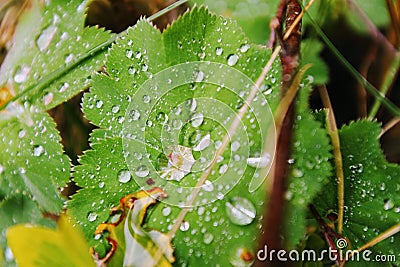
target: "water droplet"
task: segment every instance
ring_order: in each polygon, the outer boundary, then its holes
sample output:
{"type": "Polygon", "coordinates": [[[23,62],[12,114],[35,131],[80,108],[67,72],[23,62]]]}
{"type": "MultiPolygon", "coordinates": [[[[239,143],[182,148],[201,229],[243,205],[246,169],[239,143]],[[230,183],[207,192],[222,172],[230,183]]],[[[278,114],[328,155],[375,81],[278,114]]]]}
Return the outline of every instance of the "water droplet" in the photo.
{"type": "Polygon", "coordinates": [[[211,233],[205,233],[203,238],[203,242],[206,244],[209,244],[213,241],[214,237],[211,233]]]}
{"type": "Polygon", "coordinates": [[[202,71],[198,71],[195,75],[195,81],[198,82],[202,82],[204,78],[204,73],[202,71]]]}
{"type": "Polygon", "coordinates": [[[196,113],[191,116],[191,123],[193,127],[198,127],[203,123],[204,117],[202,113],[196,113]]]}
{"type": "Polygon", "coordinates": [[[234,141],[231,145],[231,150],[233,151],[237,151],[240,147],[240,143],[236,141],[234,141]]]}
{"type": "Polygon", "coordinates": [[[247,52],[250,47],[250,45],[248,44],[243,44],[242,46],[241,44],[240,51],[243,53],[247,52]]]}
{"type": "Polygon", "coordinates": [[[50,26],[43,30],[37,40],[36,43],[39,48],[40,52],[42,52],[46,50],[49,46],[57,31],[57,27],[53,25],[50,25],[50,26]]]}
{"type": "Polygon", "coordinates": [[[190,111],[192,112],[196,110],[197,106],[197,102],[195,98],[190,99],[188,100],[188,104],[190,107],[190,111]]]}
{"type": "Polygon", "coordinates": [[[63,85],[59,88],[59,92],[61,93],[66,91],[70,86],[69,83],[63,83],[63,85]]]}
{"type": "Polygon", "coordinates": [[[65,58],[65,64],[68,64],[72,62],[75,58],[76,57],[72,54],[68,54],[65,58]]]}
{"type": "Polygon", "coordinates": [[[106,185],[105,184],[102,180],[101,182],[99,182],[98,186],[100,187],[98,188],[102,188],[106,185]]]}
{"type": "Polygon", "coordinates": [[[146,95],[144,95],[143,98],[143,102],[145,103],[149,103],[151,99],[150,96],[146,95]]]}
{"type": "Polygon", "coordinates": [[[7,263],[8,262],[14,261],[14,256],[11,249],[7,246],[4,252],[4,257],[7,263]]]}
{"type": "Polygon", "coordinates": [[[184,222],[180,225],[180,230],[184,232],[189,230],[190,226],[189,222],[186,221],[184,222]]]}
{"type": "Polygon", "coordinates": [[[113,106],[112,109],[113,114],[114,113],[118,113],[120,109],[120,107],[118,106],[113,106]]]}
{"type": "Polygon", "coordinates": [[[140,114],[139,111],[135,110],[132,110],[128,113],[130,114],[130,118],[135,121],[139,119],[140,118],[140,114]]]}
{"type": "Polygon", "coordinates": [[[171,208],[169,207],[165,207],[162,211],[163,216],[169,216],[171,213],[171,208]]]}
{"type": "Polygon", "coordinates": [[[21,138],[25,137],[26,133],[26,130],[24,129],[20,130],[18,133],[18,137],[21,138]]]}
{"type": "Polygon", "coordinates": [[[103,104],[103,101],[99,100],[96,102],[96,107],[99,108],[101,108],[103,104]]]}
{"type": "Polygon", "coordinates": [[[132,75],[136,73],[136,69],[133,67],[129,67],[128,69],[128,73],[132,75]]]}
{"type": "Polygon", "coordinates": [[[247,225],[249,224],[255,219],[256,215],[256,210],[254,206],[248,199],[240,197],[235,197],[230,201],[226,202],[226,212],[228,217],[232,223],[239,225],[247,225]]]}
{"type": "Polygon", "coordinates": [[[230,255],[229,260],[231,264],[235,267],[249,267],[253,265],[255,259],[254,254],[252,251],[244,247],[240,247],[238,248],[233,250],[230,255]]]}
{"type": "Polygon", "coordinates": [[[143,165],[141,165],[136,169],[135,174],[139,177],[146,177],[149,173],[149,168],[148,170],[147,166],[143,165]]]}
{"type": "Polygon", "coordinates": [[[193,147],[193,151],[201,151],[208,147],[210,144],[211,143],[210,134],[208,133],[207,135],[203,137],[195,147],[193,147]]]}
{"type": "Polygon", "coordinates": [[[226,164],[224,164],[219,167],[219,172],[220,174],[224,174],[228,169],[228,165],[226,164]]]}
{"type": "Polygon", "coordinates": [[[125,52],[126,57],[130,59],[131,57],[132,59],[133,51],[129,49],[128,48],[125,52]]]}
{"type": "Polygon", "coordinates": [[[395,204],[391,199],[389,199],[385,201],[384,206],[383,205],[384,210],[389,210],[393,208],[395,204]]]}
{"type": "Polygon", "coordinates": [[[135,57],[136,59],[140,59],[142,55],[141,52],[137,51],[139,52],[135,52],[135,57]]]}
{"type": "Polygon", "coordinates": [[[25,82],[28,78],[28,76],[31,70],[31,68],[26,66],[21,66],[16,72],[14,77],[14,81],[17,83],[21,83],[25,82]]]}
{"type": "Polygon", "coordinates": [[[168,115],[163,112],[159,112],[157,115],[156,120],[161,123],[164,124],[167,122],[168,122],[168,115]]]}
{"type": "Polygon", "coordinates": [[[46,106],[50,104],[53,100],[54,95],[52,94],[54,93],[49,92],[49,93],[43,96],[43,104],[46,106]]]}
{"type": "Polygon", "coordinates": [[[293,168],[292,173],[293,177],[299,178],[303,176],[303,172],[299,169],[295,168],[293,168]]]}
{"type": "Polygon", "coordinates": [[[270,162],[270,157],[269,153],[264,153],[262,157],[251,157],[246,160],[248,165],[252,167],[259,168],[266,168],[270,162]]]}
{"type": "Polygon", "coordinates": [[[223,53],[223,49],[221,47],[217,47],[215,52],[217,56],[221,55],[223,53]]]}
{"type": "Polygon", "coordinates": [[[385,183],[382,183],[380,186],[380,190],[385,190],[385,183]]]}
{"type": "Polygon", "coordinates": [[[92,222],[96,220],[98,215],[96,215],[98,214],[94,212],[90,212],[87,217],[90,223],[91,222],[92,222]]]}
{"type": "Polygon", "coordinates": [[[202,187],[203,190],[209,192],[213,191],[214,189],[213,183],[208,180],[207,179],[202,187]]]}
{"type": "Polygon", "coordinates": [[[230,54],[227,58],[227,64],[230,66],[234,66],[237,62],[239,58],[236,54],[230,54]]]}
{"type": "Polygon", "coordinates": [[[148,65],[146,64],[142,64],[141,68],[143,72],[144,71],[147,71],[148,69],[148,65]]]}
{"type": "Polygon", "coordinates": [[[131,174],[130,174],[129,170],[122,170],[118,172],[118,178],[119,182],[124,183],[125,183],[129,182],[131,178],[131,174]]]}
{"type": "Polygon", "coordinates": [[[36,156],[40,156],[44,153],[44,149],[43,146],[39,145],[40,146],[35,146],[33,149],[33,155],[36,156]]]}
{"type": "Polygon", "coordinates": [[[174,119],[172,122],[172,124],[173,128],[177,130],[181,128],[183,124],[181,120],[178,119],[174,119]]]}

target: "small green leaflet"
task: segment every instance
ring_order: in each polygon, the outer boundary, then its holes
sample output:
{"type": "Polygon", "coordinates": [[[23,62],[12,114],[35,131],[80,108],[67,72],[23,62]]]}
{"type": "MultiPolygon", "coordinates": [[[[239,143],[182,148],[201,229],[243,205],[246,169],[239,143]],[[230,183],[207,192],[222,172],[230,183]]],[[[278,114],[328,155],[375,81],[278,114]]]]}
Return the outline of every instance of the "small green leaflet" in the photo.
{"type": "MultiPolygon", "coordinates": [[[[387,162],[380,148],[378,137],[380,130],[378,123],[365,120],[361,120],[345,126],[339,131],[345,180],[345,208],[343,236],[349,239],[348,249],[357,249],[384,231],[400,222],[400,166],[387,162]]],[[[337,211],[337,203],[336,194],[329,194],[325,192],[337,192],[336,180],[332,177],[331,181],[314,201],[316,207],[324,218],[330,212],[337,211]]],[[[370,248],[372,257],[379,254],[384,255],[396,255],[396,264],[400,263],[400,252],[396,248],[400,247],[400,238],[397,234],[370,248]]],[[[349,266],[365,266],[365,262],[358,263],[349,261],[349,266]]]]}

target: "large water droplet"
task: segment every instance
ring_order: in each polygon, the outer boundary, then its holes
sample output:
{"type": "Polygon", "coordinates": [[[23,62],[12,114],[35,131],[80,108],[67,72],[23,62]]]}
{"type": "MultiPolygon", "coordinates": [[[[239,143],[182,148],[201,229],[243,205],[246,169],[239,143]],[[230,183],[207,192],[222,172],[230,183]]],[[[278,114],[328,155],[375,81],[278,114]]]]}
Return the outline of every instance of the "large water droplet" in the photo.
{"type": "Polygon", "coordinates": [[[193,127],[198,127],[203,123],[204,117],[202,113],[196,113],[191,116],[191,123],[193,127]]]}
{"type": "Polygon", "coordinates": [[[119,182],[124,183],[125,183],[129,182],[131,178],[131,174],[130,174],[129,170],[122,170],[118,172],[118,178],[119,182]]]}
{"type": "Polygon", "coordinates": [[[21,66],[16,72],[14,77],[14,81],[17,83],[21,83],[25,82],[28,78],[29,74],[31,70],[31,68],[26,66],[21,66]]]}
{"type": "Polygon", "coordinates": [[[201,71],[197,71],[199,72],[195,73],[195,81],[198,82],[202,82],[204,78],[204,73],[201,71]]]}
{"type": "Polygon", "coordinates": [[[239,58],[236,54],[230,54],[227,58],[227,64],[230,66],[234,66],[237,62],[239,58]]]}
{"type": "Polygon", "coordinates": [[[44,153],[44,149],[43,146],[39,145],[40,146],[35,146],[33,149],[33,155],[36,156],[40,156],[44,153]]]}
{"type": "Polygon", "coordinates": [[[90,223],[91,222],[92,222],[96,220],[98,215],[96,215],[98,214],[94,212],[90,212],[87,217],[90,223]]]}
{"type": "Polygon", "coordinates": [[[132,110],[128,113],[130,114],[130,118],[135,121],[139,119],[140,117],[140,112],[136,110],[132,110]]]}
{"type": "Polygon", "coordinates": [[[391,199],[389,199],[385,201],[384,206],[383,205],[384,210],[389,210],[393,208],[395,204],[391,199]]]}
{"type": "Polygon", "coordinates": [[[230,255],[229,260],[230,263],[235,267],[249,267],[253,265],[255,259],[254,254],[252,251],[244,247],[240,247],[238,248],[233,250],[230,255]]]}
{"type": "Polygon", "coordinates": [[[226,202],[226,213],[231,222],[238,225],[248,225],[254,220],[256,216],[256,210],[254,206],[248,199],[240,197],[235,197],[230,201],[226,202]]]}
{"type": "Polygon", "coordinates": [[[103,101],[99,100],[96,102],[96,107],[99,108],[101,108],[103,104],[103,101]]]}
{"type": "Polygon", "coordinates": [[[193,147],[193,151],[201,151],[207,148],[210,144],[211,143],[210,134],[208,133],[207,135],[203,137],[195,147],[193,147]]]}
{"type": "Polygon", "coordinates": [[[147,166],[143,165],[141,165],[136,169],[135,174],[139,177],[146,177],[149,173],[149,168],[148,170],[147,166]]]}
{"type": "Polygon", "coordinates": [[[57,27],[53,25],[50,25],[50,26],[43,30],[40,35],[36,42],[36,43],[39,48],[40,52],[42,52],[46,50],[49,46],[57,31],[57,27]]]}
{"type": "Polygon", "coordinates": [[[180,225],[180,230],[184,232],[189,230],[190,226],[189,222],[186,221],[184,222],[180,225]]]}
{"type": "Polygon", "coordinates": [[[214,189],[213,183],[208,180],[207,179],[202,187],[203,190],[209,192],[213,191],[214,189]]]}
{"type": "Polygon", "coordinates": [[[163,216],[169,216],[171,213],[171,208],[169,207],[165,207],[162,211],[163,216]]]}
{"type": "Polygon", "coordinates": [[[270,162],[270,157],[269,153],[264,153],[262,157],[251,157],[247,159],[247,164],[252,167],[259,168],[266,168],[270,162]]]}
{"type": "Polygon", "coordinates": [[[247,52],[250,47],[250,45],[248,44],[244,44],[240,47],[240,51],[243,53],[247,52]]]}
{"type": "Polygon", "coordinates": [[[213,241],[214,237],[213,234],[209,233],[205,233],[203,238],[203,242],[208,245],[209,244],[213,241]]]}

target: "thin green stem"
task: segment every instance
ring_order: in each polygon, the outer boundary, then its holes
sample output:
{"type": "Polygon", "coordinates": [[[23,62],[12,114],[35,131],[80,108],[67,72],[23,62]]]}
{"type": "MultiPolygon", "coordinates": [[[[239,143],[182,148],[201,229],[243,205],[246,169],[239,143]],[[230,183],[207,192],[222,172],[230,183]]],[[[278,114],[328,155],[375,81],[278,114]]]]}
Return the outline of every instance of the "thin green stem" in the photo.
{"type": "MultiPolygon", "coordinates": [[[[96,55],[105,51],[117,38],[122,36],[126,34],[126,30],[118,34],[112,35],[108,40],[90,49],[77,58],[71,63],[56,70],[47,75],[37,83],[30,86],[28,88],[0,106],[0,111],[5,109],[9,103],[18,100],[22,97],[34,90],[40,90],[44,88],[53,82],[81,64],[90,58],[96,55]]],[[[161,10],[148,18],[147,20],[151,21],[158,18],[164,14],[181,5],[187,2],[189,0],[180,0],[161,10]]]]}
{"type": "Polygon", "coordinates": [[[319,26],[311,15],[307,12],[308,17],[310,20],[316,31],[322,40],[336,57],[339,61],[356,80],[363,85],[372,96],[376,98],[376,100],[388,109],[392,114],[396,116],[400,116],[400,109],[394,104],[389,100],[378,90],[361,75],[348,61],[339,51],[330,40],[319,26]]]}
{"type": "MultiPolygon", "coordinates": [[[[381,90],[382,95],[386,95],[395,80],[395,79],[398,74],[400,67],[400,52],[397,52],[388,72],[386,76],[383,84],[381,90]]],[[[373,119],[376,115],[380,107],[381,103],[381,102],[376,99],[369,113],[368,117],[369,119],[373,119]]]]}

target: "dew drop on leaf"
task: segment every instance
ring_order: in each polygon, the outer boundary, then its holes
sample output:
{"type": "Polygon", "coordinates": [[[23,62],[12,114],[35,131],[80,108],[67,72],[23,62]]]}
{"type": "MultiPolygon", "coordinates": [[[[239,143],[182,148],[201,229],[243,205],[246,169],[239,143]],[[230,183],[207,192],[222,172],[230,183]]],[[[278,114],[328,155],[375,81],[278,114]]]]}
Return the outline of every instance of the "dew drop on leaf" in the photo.
{"type": "Polygon", "coordinates": [[[240,147],[240,143],[238,141],[234,141],[231,145],[231,150],[233,151],[237,151],[240,147]]]}
{"type": "Polygon", "coordinates": [[[98,186],[100,187],[98,188],[103,188],[105,185],[106,184],[102,181],[103,182],[99,182],[98,186]]]}
{"type": "Polygon", "coordinates": [[[31,68],[26,66],[21,66],[16,72],[14,77],[14,81],[17,83],[21,83],[25,82],[28,78],[28,76],[31,70],[31,68]]]}
{"type": "Polygon", "coordinates": [[[174,119],[172,122],[172,124],[173,128],[177,130],[181,128],[183,124],[181,120],[178,119],[174,119]]]}
{"type": "Polygon", "coordinates": [[[140,117],[140,112],[136,110],[131,110],[129,113],[131,119],[134,121],[138,120],[140,117]]]}
{"type": "Polygon", "coordinates": [[[196,113],[191,116],[191,123],[193,127],[198,127],[202,124],[204,119],[204,115],[201,113],[196,113]]]}
{"type": "Polygon", "coordinates": [[[184,222],[180,225],[180,230],[184,232],[189,230],[190,226],[189,222],[186,221],[184,222]]]}
{"type": "Polygon", "coordinates": [[[223,50],[221,47],[217,47],[215,51],[216,55],[218,56],[222,54],[223,50]]]}
{"type": "Polygon", "coordinates": [[[75,56],[72,54],[70,54],[66,56],[64,62],[65,60],[65,64],[69,64],[70,63],[74,60],[75,56]]]}
{"type": "Polygon", "coordinates": [[[156,117],[156,120],[162,124],[164,124],[168,122],[168,115],[163,112],[159,112],[156,117]]]}
{"type": "Polygon", "coordinates": [[[249,157],[246,161],[249,166],[257,168],[263,168],[267,167],[270,162],[270,157],[269,153],[266,153],[261,156],[263,157],[249,157]]]}
{"type": "Polygon", "coordinates": [[[135,173],[138,177],[142,177],[142,178],[147,176],[149,173],[149,168],[148,170],[147,166],[143,165],[141,165],[136,169],[135,173]]]}
{"type": "Polygon", "coordinates": [[[219,172],[220,174],[224,174],[228,169],[228,165],[226,164],[222,164],[219,168],[219,172]]]}
{"type": "Polygon", "coordinates": [[[230,263],[234,266],[237,267],[248,267],[253,265],[255,257],[254,258],[254,253],[248,249],[244,247],[239,247],[231,252],[231,254],[229,258],[230,263]]]}
{"type": "Polygon", "coordinates": [[[40,146],[35,146],[33,149],[33,155],[36,156],[40,156],[44,153],[44,149],[43,146],[39,145],[40,146]]]}
{"type": "Polygon", "coordinates": [[[248,44],[243,44],[242,46],[241,44],[240,51],[243,53],[247,52],[250,47],[250,45],[248,44]]]}
{"type": "Polygon", "coordinates": [[[142,55],[141,52],[137,51],[139,52],[135,52],[135,57],[136,59],[140,59],[142,55]]]}
{"type": "Polygon", "coordinates": [[[143,98],[143,102],[145,103],[149,103],[151,99],[149,95],[144,95],[143,98]]]}
{"type": "Polygon", "coordinates": [[[43,30],[37,40],[36,43],[40,51],[41,52],[45,51],[49,46],[57,31],[57,27],[53,25],[50,25],[50,26],[43,30]]]}
{"type": "Polygon", "coordinates": [[[234,66],[237,62],[239,58],[236,54],[230,54],[227,58],[227,64],[230,66],[234,66]]]}
{"type": "Polygon", "coordinates": [[[53,100],[54,95],[52,94],[54,93],[49,92],[49,93],[43,96],[43,104],[46,106],[50,104],[53,100]]]}
{"type": "Polygon", "coordinates": [[[148,65],[147,64],[143,64],[141,67],[142,71],[147,71],[148,69],[148,65]]]}
{"type": "Polygon", "coordinates": [[[131,177],[129,170],[121,170],[120,172],[119,170],[117,177],[118,175],[118,178],[119,182],[124,183],[126,183],[130,181],[131,177]]]}
{"type": "Polygon", "coordinates": [[[226,202],[226,213],[231,222],[237,225],[247,225],[249,224],[255,219],[256,215],[256,210],[254,206],[248,199],[240,197],[235,197],[230,201],[226,202]]]}
{"type": "Polygon", "coordinates": [[[132,59],[133,51],[129,49],[128,48],[125,52],[126,57],[130,59],[131,57],[132,59]]]}
{"type": "Polygon", "coordinates": [[[120,109],[120,107],[118,106],[113,106],[112,109],[113,114],[114,113],[118,113],[120,109]]]}
{"type": "Polygon", "coordinates": [[[96,215],[98,214],[94,212],[90,212],[87,217],[87,220],[88,218],[89,222],[92,222],[96,220],[98,215],[96,215]]]}
{"type": "Polygon", "coordinates": [[[195,147],[193,147],[193,151],[201,151],[207,148],[210,144],[211,143],[210,134],[208,133],[207,135],[203,137],[195,147]]]}
{"type": "Polygon", "coordinates": [[[214,189],[213,183],[208,180],[206,180],[204,184],[202,186],[202,190],[209,192],[213,191],[214,189]]]}
{"type": "Polygon", "coordinates": [[[23,129],[18,132],[18,136],[19,138],[23,138],[26,134],[26,130],[24,129],[23,129]]]}
{"type": "Polygon", "coordinates": [[[391,199],[386,200],[384,203],[384,207],[383,205],[384,210],[389,210],[393,208],[395,204],[391,199]]]}
{"type": "Polygon", "coordinates": [[[205,233],[203,238],[203,242],[208,245],[209,244],[213,241],[214,237],[213,234],[209,233],[205,233]]]}
{"type": "Polygon", "coordinates": [[[171,208],[169,207],[165,207],[162,211],[163,216],[169,216],[171,213],[171,208]]]}
{"type": "Polygon", "coordinates": [[[199,72],[195,73],[195,81],[198,82],[202,82],[204,78],[204,73],[201,71],[197,71],[199,72]]]}
{"type": "Polygon", "coordinates": [[[103,105],[103,101],[102,100],[98,100],[96,103],[96,107],[99,108],[101,108],[103,105]]]}

